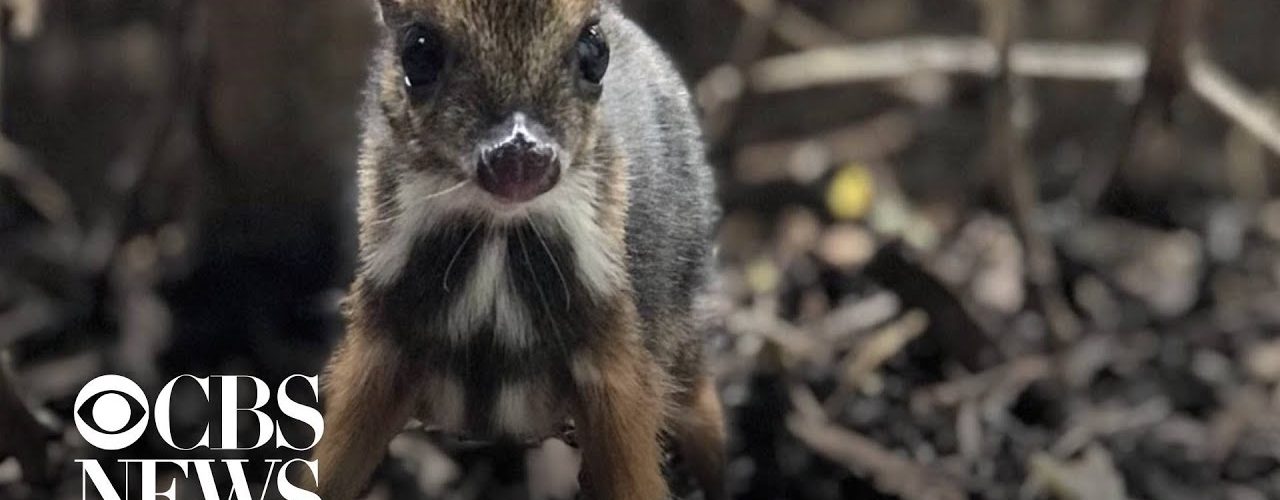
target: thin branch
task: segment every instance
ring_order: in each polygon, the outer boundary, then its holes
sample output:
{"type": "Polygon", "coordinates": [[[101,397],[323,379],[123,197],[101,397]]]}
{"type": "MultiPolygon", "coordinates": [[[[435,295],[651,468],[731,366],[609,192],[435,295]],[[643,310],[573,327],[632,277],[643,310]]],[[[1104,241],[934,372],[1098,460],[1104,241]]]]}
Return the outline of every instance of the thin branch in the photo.
{"type": "Polygon", "coordinates": [[[72,235],[80,235],[80,229],[76,220],[70,196],[57,181],[48,175],[29,152],[0,133],[0,178],[7,178],[12,181],[17,194],[43,218],[55,227],[72,235]]]}
{"type": "Polygon", "coordinates": [[[774,34],[782,41],[797,48],[805,49],[840,44],[847,38],[843,34],[791,4],[780,5],[773,28],[774,34]]]}
{"type": "Polygon", "coordinates": [[[1190,50],[1187,56],[1188,85],[1191,90],[1215,109],[1255,138],[1275,155],[1280,157],[1280,119],[1273,105],[1254,95],[1247,89],[1205,56],[1201,50],[1190,50]]]}
{"type": "Polygon", "coordinates": [[[779,11],[779,4],[774,0],[739,0],[739,4],[746,14],[740,24],[728,62],[710,72],[697,86],[698,98],[706,112],[704,127],[709,143],[720,144],[731,134],[745,90],[741,84],[743,72],[764,53],[779,11]]]}
{"type": "Polygon", "coordinates": [[[1152,39],[1147,49],[1148,67],[1143,79],[1142,94],[1130,117],[1129,122],[1122,134],[1116,161],[1099,163],[1099,167],[1086,171],[1079,180],[1076,191],[1080,206],[1086,210],[1092,209],[1113,186],[1115,179],[1126,166],[1140,159],[1135,156],[1138,147],[1147,138],[1141,133],[1169,116],[1173,100],[1182,90],[1185,85],[1186,70],[1184,52],[1194,36],[1203,7],[1203,0],[1164,0],[1152,39]]]}
{"type": "Polygon", "coordinates": [[[1057,341],[1065,345],[1073,341],[1080,331],[1080,324],[1061,292],[1059,271],[1052,244],[1037,223],[1040,199],[1038,178],[1026,151],[1027,122],[1018,118],[1029,114],[1030,99],[1024,82],[1012,70],[1012,50],[1020,30],[1023,16],[1021,0],[986,0],[986,29],[991,45],[998,50],[997,70],[989,85],[988,121],[991,128],[988,146],[991,180],[1013,221],[1024,247],[1028,282],[1050,332],[1057,341]]]}
{"type": "Polygon", "coordinates": [[[195,114],[194,108],[205,83],[208,38],[203,3],[198,0],[182,0],[169,4],[161,24],[167,38],[178,42],[168,57],[174,75],[167,86],[150,105],[123,152],[109,164],[110,205],[95,218],[81,256],[91,269],[104,271],[114,260],[133,228],[127,227],[150,177],[158,174],[164,155],[183,119],[188,119],[195,114]]]}
{"type": "Polygon", "coordinates": [[[794,47],[803,49],[840,43],[845,39],[844,35],[790,3],[778,3],[771,0],[734,0],[735,4],[747,15],[760,19],[771,19],[770,30],[782,41],[794,47]]]}
{"type": "Polygon", "coordinates": [[[1011,70],[1018,77],[1126,83],[1139,81],[1148,69],[1148,59],[1139,45],[1126,43],[1085,44],[1048,41],[1024,41],[1010,46],[1011,70]]]}
{"type": "MultiPolygon", "coordinates": [[[[876,82],[899,79],[921,74],[953,74],[992,77],[997,72],[999,63],[998,51],[990,41],[979,37],[916,37],[903,39],[819,48],[760,60],[749,71],[750,88],[757,93],[774,93],[798,91],[816,87],[876,82]]],[[[1140,45],[1128,43],[1084,44],[1043,41],[1023,41],[1010,45],[1010,70],[1019,77],[1126,83],[1135,83],[1141,80],[1147,68],[1147,57],[1140,45]]]]}

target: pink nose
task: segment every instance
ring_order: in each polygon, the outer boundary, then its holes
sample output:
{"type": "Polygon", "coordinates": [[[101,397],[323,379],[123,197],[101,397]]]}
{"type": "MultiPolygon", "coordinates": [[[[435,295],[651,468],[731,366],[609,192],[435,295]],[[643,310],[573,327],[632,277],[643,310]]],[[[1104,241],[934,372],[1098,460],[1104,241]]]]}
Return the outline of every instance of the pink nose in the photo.
{"type": "Polygon", "coordinates": [[[553,188],[560,176],[560,168],[553,148],[523,134],[515,134],[508,139],[481,152],[477,172],[478,185],[502,201],[515,203],[529,201],[553,188]]]}

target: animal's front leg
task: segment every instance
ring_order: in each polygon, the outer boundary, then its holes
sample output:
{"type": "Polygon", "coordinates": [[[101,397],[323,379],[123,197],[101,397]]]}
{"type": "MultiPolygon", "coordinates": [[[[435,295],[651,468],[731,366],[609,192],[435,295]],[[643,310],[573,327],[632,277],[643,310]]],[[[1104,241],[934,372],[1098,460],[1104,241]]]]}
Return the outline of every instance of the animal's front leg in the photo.
{"type": "Polygon", "coordinates": [[[323,383],[326,409],[326,429],[314,455],[320,472],[318,486],[315,490],[323,500],[351,500],[361,493],[375,468],[383,458],[388,443],[405,425],[416,402],[416,395],[404,387],[408,374],[404,372],[403,352],[395,348],[386,341],[359,331],[351,331],[329,363],[323,383]]]}
{"type": "MultiPolygon", "coordinates": [[[[620,333],[609,341],[578,353],[573,361],[573,375],[577,386],[578,400],[575,416],[583,458],[582,483],[587,497],[596,500],[659,500],[667,498],[668,489],[661,472],[661,449],[659,437],[664,416],[663,375],[633,333],[620,333]]],[[[634,322],[622,321],[620,328],[634,328],[634,322]]]]}

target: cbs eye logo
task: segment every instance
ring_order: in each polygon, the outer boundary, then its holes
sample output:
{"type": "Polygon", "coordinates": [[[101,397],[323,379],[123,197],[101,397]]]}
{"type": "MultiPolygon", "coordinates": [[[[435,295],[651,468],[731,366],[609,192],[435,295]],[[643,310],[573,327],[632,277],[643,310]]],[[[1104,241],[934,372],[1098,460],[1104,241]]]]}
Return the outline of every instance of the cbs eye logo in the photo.
{"type": "Polygon", "coordinates": [[[149,413],[147,398],[139,386],[127,378],[117,375],[104,375],[93,380],[83,387],[76,399],[74,409],[74,421],[79,432],[90,444],[99,449],[113,451],[125,448],[137,441],[146,430],[149,413]]]}

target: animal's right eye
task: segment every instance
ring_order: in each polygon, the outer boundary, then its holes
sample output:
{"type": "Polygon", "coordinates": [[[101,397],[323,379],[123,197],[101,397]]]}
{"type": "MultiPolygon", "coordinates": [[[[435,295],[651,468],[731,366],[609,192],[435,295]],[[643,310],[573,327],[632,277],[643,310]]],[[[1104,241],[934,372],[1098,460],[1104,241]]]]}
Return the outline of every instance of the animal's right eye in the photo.
{"type": "Polygon", "coordinates": [[[446,51],[442,40],[435,32],[420,24],[414,24],[407,29],[401,51],[401,61],[405,75],[404,84],[412,90],[421,90],[437,82],[446,61],[446,51]]]}
{"type": "Polygon", "coordinates": [[[599,86],[605,76],[610,60],[610,51],[608,43],[602,30],[598,23],[594,23],[583,30],[577,42],[576,51],[578,58],[578,64],[582,79],[590,85],[599,86]]]}

